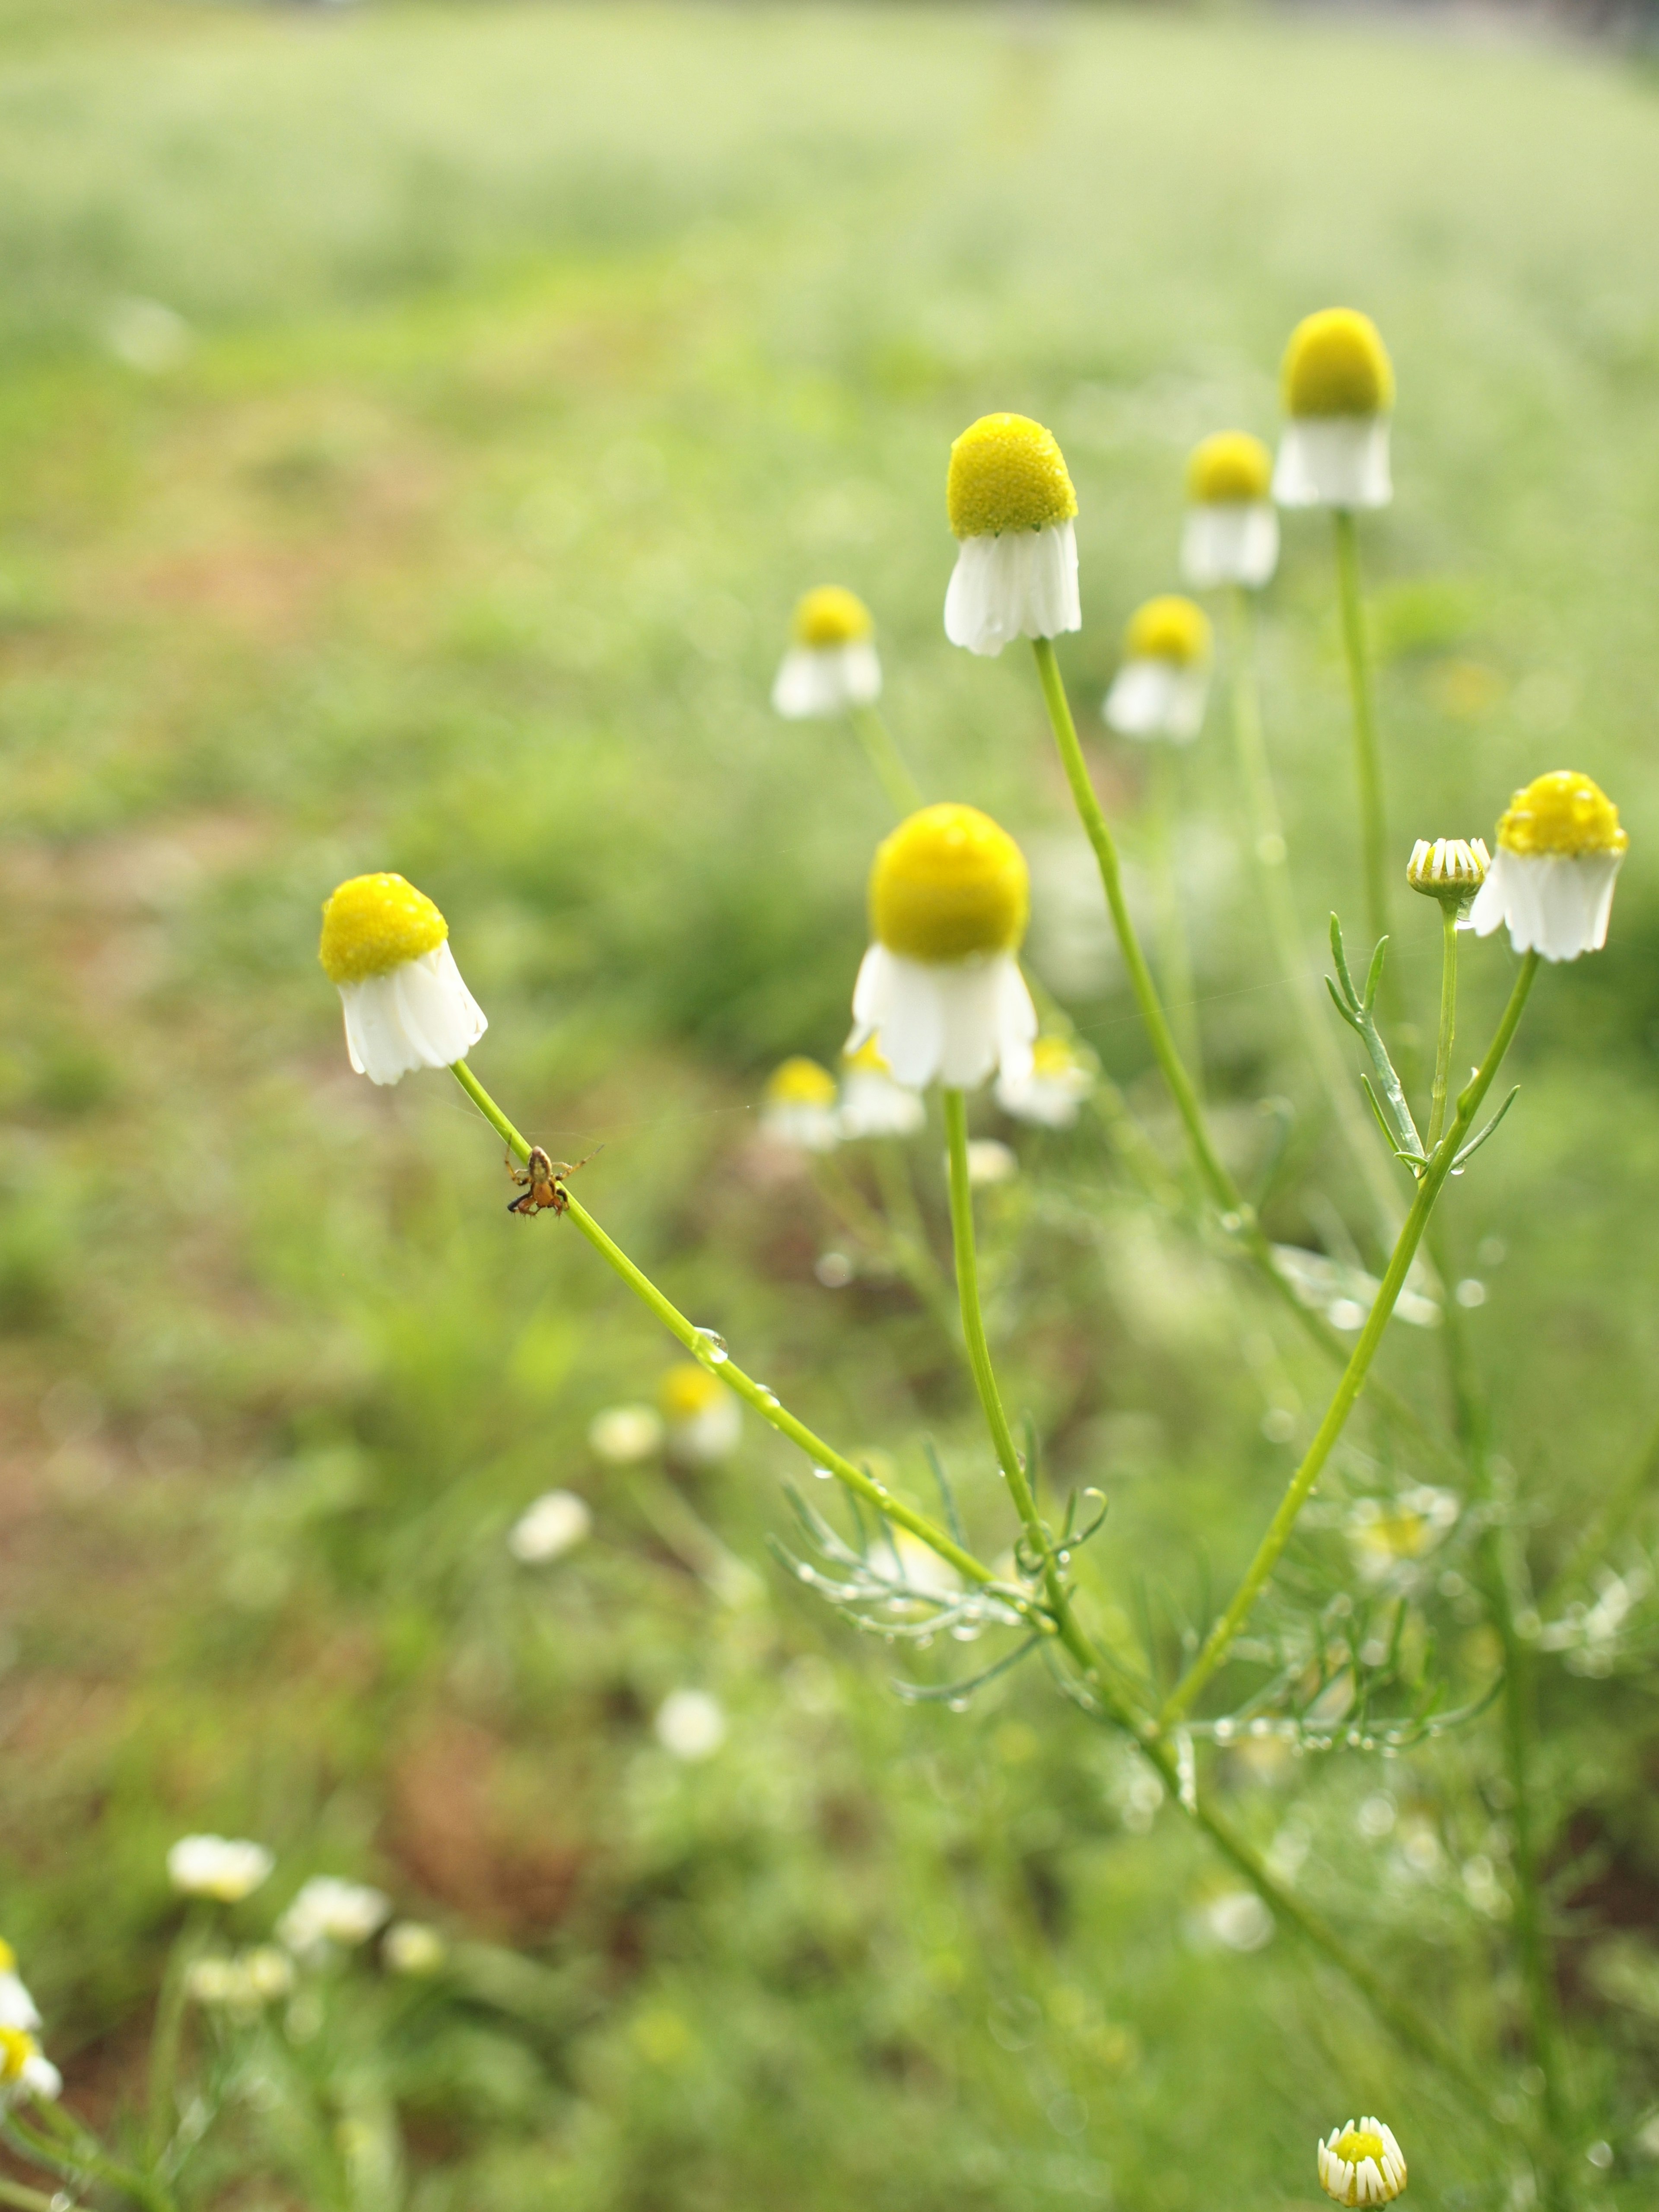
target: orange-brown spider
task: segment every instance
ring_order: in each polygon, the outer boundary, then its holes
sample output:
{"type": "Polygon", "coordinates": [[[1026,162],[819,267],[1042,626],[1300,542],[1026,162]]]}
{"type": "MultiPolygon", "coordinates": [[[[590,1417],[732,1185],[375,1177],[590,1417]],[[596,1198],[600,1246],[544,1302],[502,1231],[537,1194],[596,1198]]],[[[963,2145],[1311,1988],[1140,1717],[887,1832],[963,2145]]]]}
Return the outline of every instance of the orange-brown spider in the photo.
{"type": "Polygon", "coordinates": [[[542,1147],[532,1147],[524,1168],[514,1167],[509,1153],[506,1164],[513,1182],[521,1187],[521,1194],[508,1203],[508,1212],[527,1218],[545,1209],[562,1215],[568,1207],[568,1195],[564,1182],[605,1148],[601,1146],[576,1163],[554,1162],[542,1147]]]}

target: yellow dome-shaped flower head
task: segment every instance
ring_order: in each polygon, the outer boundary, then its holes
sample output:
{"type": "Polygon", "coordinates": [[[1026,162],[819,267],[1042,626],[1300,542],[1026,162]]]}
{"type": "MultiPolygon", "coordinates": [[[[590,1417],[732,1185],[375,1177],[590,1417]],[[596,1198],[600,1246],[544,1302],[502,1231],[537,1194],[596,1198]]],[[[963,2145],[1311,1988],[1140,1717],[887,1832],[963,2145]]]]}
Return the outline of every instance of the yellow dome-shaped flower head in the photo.
{"type": "Polygon", "coordinates": [[[817,1106],[834,1105],[837,1094],[835,1079],[822,1065],[805,1056],[794,1056],[781,1062],[768,1079],[764,1093],[769,1104],[817,1106]]]}
{"type": "Polygon", "coordinates": [[[1331,308],[1310,315],[1296,326],[1287,346],[1281,369],[1282,396],[1286,412],[1294,417],[1352,417],[1389,413],[1394,406],[1395,392],[1393,366],[1376,325],[1369,317],[1354,309],[1331,308]]]}
{"type": "Polygon", "coordinates": [[[39,2047],[33,2035],[25,2031],[9,2027],[0,2027],[0,2085],[8,2085],[21,2080],[30,2058],[36,2055],[39,2047]]]}
{"type": "Polygon", "coordinates": [[[1535,951],[1550,961],[1571,960],[1605,944],[1616,877],[1629,844],[1615,807],[1593,780],[1577,771],[1559,770],[1544,775],[1516,793],[1498,824],[1498,849],[1469,914],[1470,926],[1484,937],[1506,923],[1516,951],[1535,951]]]}
{"type": "Polygon", "coordinates": [[[1040,423],[1018,414],[999,413],[981,417],[954,441],[951,452],[946,494],[950,527],[959,539],[1014,531],[1036,531],[1073,520],[1078,513],[1077,497],[1060,447],[1052,433],[1040,423]]]}
{"type": "Polygon", "coordinates": [[[1316,2165],[1322,2188],[1334,2202],[1351,2208],[1386,2204],[1400,2196],[1407,2185],[1407,2161],[1391,2130],[1373,2116],[1348,2124],[1316,2145],[1316,2165]]]}
{"type": "Polygon", "coordinates": [[[884,840],[878,850],[870,881],[869,899],[873,935],[887,949],[916,961],[938,963],[1014,951],[1022,941],[1029,916],[1030,884],[1026,862],[1015,842],[992,818],[969,805],[941,803],[912,815],[884,840]]]}
{"type": "Polygon", "coordinates": [[[341,994],[350,1064],[377,1084],[393,1084],[413,1068],[453,1066],[465,1056],[488,1024],[459,973],[449,945],[447,923],[434,903],[397,873],[383,872],[356,877],[339,885],[324,906],[319,959],[341,994]]]}
{"type": "Polygon", "coordinates": [[[340,986],[381,975],[432,951],[448,938],[448,925],[436,905],[398,873],[384,872],[356,877],[341,884],[324,904],[319,960],[331,981],[340,986]]]}
{"type": "Polygon", "coordinates": [[[797,604],[791,629],[796,644],[815,650],[825,650],[866,640],[873,635],[874,623],[868,609],[854,593],[841,586],[827,585],[807,591],[797,604]]]}
{"type": "Polygon", "coordinates": [[[1163,595],[1145,602],[1131,617],[1124,634],[1124,656],[1128,659],[1147,659],[1166,660],[1183,668],[1207,664],[1212,656],[1212,629],[1207,616],[1193,600],[1178,595],[1163,595]]]}
{"type": "Polygon", "coordinates": [[[1206,438],[1194,449],[1188,464],[1187,487],[1188,499],[1194,503],[1220,505],[1267,501],[1270,495],[1273,460],[1270,450],[1261,440],[1243,431],[1224,431],[1206,438]]]}

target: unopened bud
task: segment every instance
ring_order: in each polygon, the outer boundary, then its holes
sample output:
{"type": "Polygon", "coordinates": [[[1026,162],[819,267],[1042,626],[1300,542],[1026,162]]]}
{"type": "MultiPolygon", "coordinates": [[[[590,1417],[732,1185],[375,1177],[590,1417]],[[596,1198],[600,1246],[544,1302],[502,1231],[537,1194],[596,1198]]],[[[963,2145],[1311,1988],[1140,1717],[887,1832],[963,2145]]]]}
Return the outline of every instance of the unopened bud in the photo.
{"type": "Polygon", "coordinates": [[[1484,840],[1441,839],[1431,842],[1419,839],[1414,846],[1407,870],[1407,882],[1415,891],[1462,908],[1480,888],[1492,862],[1484,840]]]}

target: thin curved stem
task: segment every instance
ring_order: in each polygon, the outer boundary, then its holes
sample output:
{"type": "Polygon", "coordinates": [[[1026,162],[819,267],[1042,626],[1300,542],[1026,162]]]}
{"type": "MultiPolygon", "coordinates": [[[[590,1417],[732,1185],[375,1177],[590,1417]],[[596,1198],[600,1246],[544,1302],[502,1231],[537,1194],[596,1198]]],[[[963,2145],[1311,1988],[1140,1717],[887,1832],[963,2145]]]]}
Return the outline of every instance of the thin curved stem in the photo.
{"type": "Polygon", "coordinates": [[[895,813],[902,818],[921,807],[925,801],[920,787],[902,757],[884,716],[873,704],[854,705],[848,711],[854,729],[895,813]]]}
{"type": "Polygon", "coordinates": [[[1176,866],[1176,844],[1179,794],[1179,757],[1173,743],[1160,740],[1152,746],[1152,822],[1158,914],[1159,960],[1172,1026],[1182,1061],[1191,1074],[1195,1097],[1203,1099],[1202,1051],[1193,963],[1176,866]]]}
{"type": "Polygon", "coordinates": [[[1352,705],[1356,774],[1360,802],[1363,865],[1366,890],[1368,922],[1373,939],[1389,935],[1388,838],[1369,663],[1365,642],[1356,522],[1352,510],[1333,509],[1334,537],[1342,629],[1352,705]]]}
{"type": "Polygon", "coordinates": [[[1425,1148],[1431,1154],[1443,1129],[1452,1049],[1455,1031],[1458,951],[1455,903],[1448,900],[1442,904],[1443,939],[1442,985],[1436,1058],[1425,1148]]]}
{"type": "Polygon", "coordinates": [[[1459,1097],[1452,1124],[1422,1173],[1413,1205],[1401,1232],[1370,1315],[1314,1439],[1297,1471],[1235,1595],[1212,1628],[1197,1659],[1166,1701],[1159,1719],[1165,1728],[1180,1718],[1222,1663],[1270,1577],[1352,1412],[1404,1284],[1437,1200],[1513,1036],[1536,973],[1540,955],[1527,953],[1502,1019],[1484,1060],[1459,1097]]]}

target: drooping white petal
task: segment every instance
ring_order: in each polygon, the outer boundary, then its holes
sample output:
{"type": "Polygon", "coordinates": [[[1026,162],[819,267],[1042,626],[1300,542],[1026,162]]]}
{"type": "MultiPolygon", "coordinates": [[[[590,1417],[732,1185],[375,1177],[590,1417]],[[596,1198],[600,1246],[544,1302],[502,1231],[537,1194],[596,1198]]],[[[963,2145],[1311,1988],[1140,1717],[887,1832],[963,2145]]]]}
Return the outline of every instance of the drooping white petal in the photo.
{"type": "Polygon", "coordinates": [[[790,1100],[769,1103],[763,1109],[762,1125],[767,1136],[785,1147],[819,1153],[833,1151],[842,1135],[841,1115],[835,1104],[790,1100]]]}
{"type": "Polygon", "coordinates": [[[404,1074],[419,1067],[445,1067],[463,1058],[487,1029],[487,1020],[466,988],[446,940],[430,951],[377,975],[339,985],[351,1066],[379,1085],[395,1084],[404,1074]]]}
{"type": "Polygon", "coordinates": [[[879,659],[873,642],[866,638],[830,647],[792,647],[781,662],[771,696],[774,710],[787,719],[830,718],[845,712],[850,706],[871,704],[880,696],[882,680],[879,659]]]}
{"type": "Polygon", "coordinates": [[[854,1028],[848,1044],[849,1054],[873,1036],[896,1082],[915,1091],[935,1080],[951,1088],[974,1089],[1000,1066],[1020,1077],[1028,1071],[1037,1027],[1036,1011],[1015,958],[1009,952],[950,963],[927,963],[907,958],[878,944],[871,947],[861,966],[854,999],[854,1028]]]}
{"type": "Polygon", "coordinates": [[[1269,581],[1276,568],[1280,544],[1278,513],[1270,501],[1202,501],[1188,507],[1183,526],[1180,561],[1183,579],[1191,588],[1208,589],[1233,583],[1256,589],[1269,581]]]}
{"type": "Polygon", "coordinates": [[[14,1972],[0,1972],[0,2028],[31,2033],[41,2026],[41,2016],[26,1985],[14,1972]]]}
{"type": "Polygon", "coordinates": [[[1082,627],[1074,524],[1069,520],[1034,531],[1009,531],[962,539],[946,598],[944,623],[949,641],[981,655],[994,656],[1018,637],[1052,637],[1082,627]]]}
{"type": "Polygon", "coordinates": [[[1390,419],[1386,416],[1292,417],[1285,427],[1277,458],[1272,489],[1273,499],[1280,507],[1365,509],[1386,506],[1393,498],[1389,456],[1390,419]]]}
{"type": "Polygon", "coordinates": [[[1190,742],[1201,726],[1208,691],[1208,672],[1201,667],[1186,667],[1166,658],[1148,656],[1127,659],[1118,672],[1102,706],[1103,719],[1119,734],[1139,739],[1165,738],[1177,743],[1190,742]]]}
{"type": "Polygon", "coordinates": [[[25,2062],[21,2076],[21,2087],[32,2096],[48,2101],[57,2101],[62,2094],[63,2081],[59,2070],[41,2054],[36,2052],[30,2055],[25,2062]]]}
{"type": "Polygon", "coordinates": [[[1624,855],[1618,851],[1583,854],[1520,854],[1501,845],[1469,912],[1469,926],[1483,937],[1507,924],[1516,953],[1535,950],[1552,963],[1570,961],[1605,945],[1616,879],[1624,855]]]}

